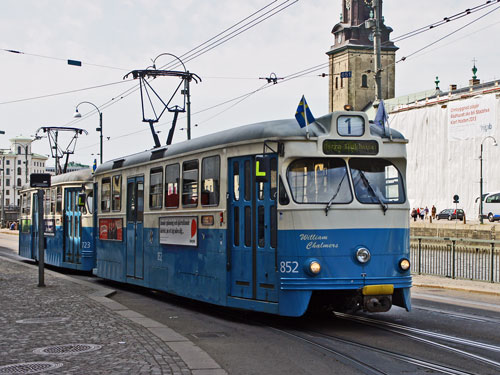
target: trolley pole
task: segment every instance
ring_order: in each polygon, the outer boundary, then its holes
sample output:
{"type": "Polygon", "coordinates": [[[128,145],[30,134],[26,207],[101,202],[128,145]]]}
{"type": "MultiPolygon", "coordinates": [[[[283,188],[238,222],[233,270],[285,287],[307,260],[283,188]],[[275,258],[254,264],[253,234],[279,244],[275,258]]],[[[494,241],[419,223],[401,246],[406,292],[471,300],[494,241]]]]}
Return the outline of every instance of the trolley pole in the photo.
{"type": "Polygon", "coordinates": [[[44,208],[43,204],[44,202],[44,189],[37,189],[38,209],[38,258],[39,263],[38,272],[39,276],[38,281],[38,287],[45,287],[44,278],[44,222],[43,217],[44,219],[44,212],[43,214],[44,208]]]}

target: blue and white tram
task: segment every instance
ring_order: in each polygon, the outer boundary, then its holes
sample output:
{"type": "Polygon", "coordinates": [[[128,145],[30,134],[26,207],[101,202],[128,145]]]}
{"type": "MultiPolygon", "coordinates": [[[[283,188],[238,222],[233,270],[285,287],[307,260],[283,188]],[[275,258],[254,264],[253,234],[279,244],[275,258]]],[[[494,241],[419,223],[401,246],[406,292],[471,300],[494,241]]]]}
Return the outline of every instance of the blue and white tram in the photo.
{"type": "Polygon", "coordinates": [[[387,311],[393,304],[410,310],[409,207],[405,191],[406,139],[393,129],[391,139],[369,122],[364,112],[336,112],[320,118],[306,129],[300,129],[295,120],[272,121],[240,127],[110,161],[99,166],[94,175],[99,197],[97,253],[97,275],[103,278],[144,286],[219,305],[289,316],[302,316],[310,306],[331,306],[336,309],[387,311]]]}
{"type": "MultiPolygon", "coordinates": [[[[95,269],[95,236],[93,190],[92,174],[90,168],[51,177],[51,188],[45,189],[44,194],[44,231],[45,263],[58,267],[88,271],[95,269]],[[79,203],[83,196],[86,200],[79,203]]],[[[26,258],[38,260],[38,207],[37,190],[32,188],[26,188],[21,191],[21,216],[19,240],[19,255],[26,258]]]]}

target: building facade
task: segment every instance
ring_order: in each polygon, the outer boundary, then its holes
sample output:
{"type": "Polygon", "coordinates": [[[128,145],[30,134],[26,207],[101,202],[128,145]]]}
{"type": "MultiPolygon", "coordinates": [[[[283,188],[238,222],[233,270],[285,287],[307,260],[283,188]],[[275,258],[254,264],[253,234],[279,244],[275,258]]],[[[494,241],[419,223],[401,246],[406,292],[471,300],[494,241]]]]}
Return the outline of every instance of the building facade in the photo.
{"type": "Polygon", "coordinates": [[[470,81],[470,86],[457,90],[455,85],[451,85],[448,92],[435,91],[434,95],[419,99],[405,102],[404,97],[391,99],[385,102],[389,115],[390,128],[399,130],[409,141],[407,148],[408,158],[407,188],[410,205],[415,208],[435,205],[438,211],[449,208],[464,208],[467,219],[477,219],[479,212],[480,181],[482,176],[483,193],[500,192],[500,176],[496,162],[500,157],[500,147],[496,147],[496,142],[500,142],[500,85],[498,80],[481,84],[477,79],[470,81]],[[458,205],[452,202],[454,195],[460,196],[458,205]]]}
{"type": "Polygon", "coordinates": [[[48,158],[46,156],[32,153],[31,146],[33,139],[25,137],[16,137],[9,140],[11,144],[9,149],[0,150],[0,170],[2,174],[0,181],[0,191],[4,210],[11,211],[17,211],[20,203],[20,198],[19,191],[24,185],[29,184],[29,177],[31,173],[45,173],[45,166],[48,158]]]}
{"type": "MultiPolygon", "coordinates": [[[[354,111],[362,111],[374,101],[375,93],[373,30],[368,22],[374,18],[370,0],[343,0],[341,21],[333,27],[334,42],[327,54],[329,58],[329,111],[343,110],[345,105],[351,105],[354,111]]],[[[395,54],[398,48],[389,40],[392,29],[384,24],[383,17],[380,17],[381,47],[381,59],[382,69],[381,78],[383,99],[393,98],[395,93],[395,54]]],[[[380,0],[379,14],[382,15],[382,0],[380,0]]]]}

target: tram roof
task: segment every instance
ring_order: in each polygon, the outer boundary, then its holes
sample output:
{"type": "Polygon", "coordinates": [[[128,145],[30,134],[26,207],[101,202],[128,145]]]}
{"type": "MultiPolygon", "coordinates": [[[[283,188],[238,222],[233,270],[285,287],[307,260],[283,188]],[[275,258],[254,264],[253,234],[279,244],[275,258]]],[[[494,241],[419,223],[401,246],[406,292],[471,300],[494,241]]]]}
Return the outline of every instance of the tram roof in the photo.
{"type": "MultiPolygon", "coordinates": [[[[177,155],[198,150],[206,149],[217,146],[229,145],[235,143],[253,140],[278,139],[283,139],[294,137],[306,137],[306,128],[300,128],[295,118],[289,119],[261,122],[242,126],[218,132],[167,146],[152,149],[108,161],[99,166],[96,171],[95,174],[105,173],[113,169],[145,163],[149,161],[177,155]]],[[[310,136],[315,137],[324,136],[330,134],[333,112],[319,118],[313,123],[308,126],[310,136]]],[[[370,132],[372,136],[377,136],[381,138],[388,138],[380,127],[370,123],[370,132]]],[[[391,134],[393,139],[404,139],[404,136],[398,131],[391,129],[391,134]]]]}

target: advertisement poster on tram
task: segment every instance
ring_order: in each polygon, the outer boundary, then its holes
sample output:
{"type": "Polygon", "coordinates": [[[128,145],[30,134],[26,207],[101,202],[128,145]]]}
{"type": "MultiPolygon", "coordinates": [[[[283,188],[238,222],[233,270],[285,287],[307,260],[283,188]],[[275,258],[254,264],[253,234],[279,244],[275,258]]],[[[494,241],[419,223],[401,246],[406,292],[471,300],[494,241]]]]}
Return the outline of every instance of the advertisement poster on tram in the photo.
{"type": "Polygon", "coordinates": [[[175,216],[171,217],[162,217],[159,219],[160,237],[160,244],[172,245],[197,246],[198,232],[197,234],[198,224],[198,218],[195,216],[175,216]]]}
{"type": "Polygon", "coordinates": [[[123,237],[123,226],[121,218],[106,218],[104,219],[99,219],[99,239],[104,240],[115,240],[122,241],[123,237]]]}

